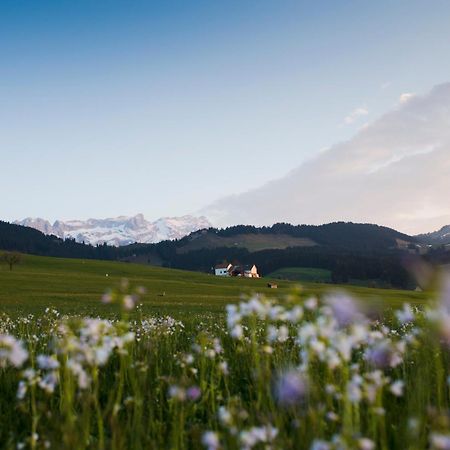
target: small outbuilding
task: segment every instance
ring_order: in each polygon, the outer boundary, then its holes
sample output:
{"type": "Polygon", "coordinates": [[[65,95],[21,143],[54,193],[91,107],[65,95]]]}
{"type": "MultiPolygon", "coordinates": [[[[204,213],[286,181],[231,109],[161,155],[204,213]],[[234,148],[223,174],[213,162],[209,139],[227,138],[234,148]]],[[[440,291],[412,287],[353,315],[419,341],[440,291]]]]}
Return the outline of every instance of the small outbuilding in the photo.
{"type": "Polygon", "coordinates": [[[268,284],[267,282],[267,287],[271,289],[277,289],[278,287],[279,286],[275,283],[269,282],[268,284]]]}

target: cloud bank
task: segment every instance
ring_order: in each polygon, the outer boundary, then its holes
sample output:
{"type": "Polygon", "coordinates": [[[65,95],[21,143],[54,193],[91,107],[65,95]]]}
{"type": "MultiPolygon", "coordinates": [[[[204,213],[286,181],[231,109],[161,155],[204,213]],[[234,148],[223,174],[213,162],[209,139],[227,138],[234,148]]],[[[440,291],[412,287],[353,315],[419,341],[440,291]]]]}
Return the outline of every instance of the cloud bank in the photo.
{"type": "Polygon", "coordinates": [[[359,107],[352,111],[349,115],[345,117],[344,122],[347,125],[353,124],[357,119],[368,114],[369,112],[366,108],[362,107],[359,107]]]}
{"type": "Polygon", "coordinates": [[[345,220],[377,223],[393,227],[408,233],[415,233],[431,231],[450,223],[450,82],[435,87],[425,96],[408,95],[392,110],[359,131],[351,140],[338,144],[297,168],[281,179],[270,182],[255,190],[221,199],[200,211],[216,224],[220,226],[243,223],[260,225],[283,221],[294,223],[319,224],[332,221],[345,220]]]}

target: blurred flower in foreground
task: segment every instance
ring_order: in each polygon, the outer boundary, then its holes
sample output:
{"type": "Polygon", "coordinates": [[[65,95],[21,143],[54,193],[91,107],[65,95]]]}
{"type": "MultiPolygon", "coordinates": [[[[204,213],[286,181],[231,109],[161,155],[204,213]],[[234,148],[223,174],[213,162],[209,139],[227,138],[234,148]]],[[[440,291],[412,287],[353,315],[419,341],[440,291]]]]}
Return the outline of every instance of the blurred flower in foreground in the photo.
{"type": "Polygon", "coordinates": [[[450,435],[448,434],[432,433],[430,437],[430,441],[431,449],[436,450],[450,450],[450,435]]]}
{"type": "Polygon", "coordinates": [[[122,310],[126,311],[130,311],[134,309],[138,303],[141,296],[146,293],[146,288],[139,286],[134,289],[130,289],[129,280],[123,279],[119,285],[118,289],[111,289],[105,292],[101,298],[102,303],[107,304],[112,304],[116,303],[120,306],[122,310]]]}
{"type": "Polygon", "coordinates": [[[360,322],[364,321],[364,316],[360,312],[355,302],[352,298],[347,295],[343,294],[336,294],[331,296],[326,299],[326,302],[331,309],[334,317],[340,326],[344,327],[356,322],[360,322]]]}
{"type": "Polygon", "coordinates": [[[402,380],[398,380],[391,384],[390,389],[391,393],[396,396],[400,398],[403,394],[405,384],[402,380]]]}
{"type": "Polygon", "coordinates": [[[275,392],[277,400],[282,406],[292,406],[301,402],[304,400],[307,393],[307,383],[303,375],[299,371],[291,370],[283,374],[282,374],[277,383],[275,392]]]}
{"type": "Polygon", "coordinates": [[[208,450],[217,450],[219,447],[219,439],[217,433],[216,433],[212,431],[208,431],[203,434],[202,439],[202,443],[207,449],[208,450]]]}
{"type": "Polygon", "coordinates": [[[188,388],[186,392],[188,400],[195,401],[199,399],[201,395],[201,391],[199,387],[197,386],[192,386],[188,388]]]}
{"type": "Polygon", "coordinates": [[[408,304],[404,304],[402,309],[397,311],[396,312],[395,314],[397,318],[401,324],[405,324],[413,321],[414,319],[414,313],[410,305],[408,304]]]}
{"type": "MultiPolygon", "coordinates": [[[[241,431],[240,436],[241,450],[249,450],[251,449],[260,443],[264,444],[268,444],[272,443],[278,434],[278,429],[277,429],[270,425],[259,427],[253,427],[248,430],[241,431]]],[[[271,448],[273,447],[267,446],[264,448],[271,448]]]]}
{"type": "Polygon", "coordinates": [[[28,353],[23,346],[22,342],[10,335],[0,334],[0,368],[5,368],[9,364],[17,368],[21,367],[24,362],[28,359],[28,353]]]}

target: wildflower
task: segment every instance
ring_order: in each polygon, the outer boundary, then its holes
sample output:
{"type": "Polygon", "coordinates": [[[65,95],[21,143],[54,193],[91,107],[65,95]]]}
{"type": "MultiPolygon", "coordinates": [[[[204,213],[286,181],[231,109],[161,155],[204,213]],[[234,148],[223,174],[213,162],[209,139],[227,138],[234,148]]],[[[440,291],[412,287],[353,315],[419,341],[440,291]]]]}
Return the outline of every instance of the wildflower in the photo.
{"type": "Polygon", "coordinates": [[[112,303],[113,299],[112,293],[109,291],[105,293],[101,298],[102,303],[107,304],[108,304],[112,303]]]}
{"type": "Polygon", "coordinates": [[[327,298],[326,304],[331,308],[333,316],[337,321],[340,327],[344,327],[349,325],[357,321],[361,321],[363,318],[362,314],[359,311],[353,299],[345,295],[337,294],[327,298]]]}
{"type": "Polygon", "coordinates": [[[238,324],[237,324],[232,328],[231,332],[231,336],[235,339],[241,339],[243,336],[243,329],[242,325],[238,324]]]}
{"type": "Polygon", "coordinates": [[[135,306],[137,301],[137,297],[132,295],[124,295],[122,302],[123,304],[124,309],[128,311],[132,310],[135,306]]]}
{"type": "Polygon", "coordinates": [[[333,422],[337,422],[339,420],[339,416],[334,412],[333,411],[329,411],[326,415],[326,417],[329,421],[333,422]]]}
{"type": "Polygon", "coordinates": [[[279,403],[285,406],[291,406],[303,401],[307,393],[307,384],[302,374],[294,370],[290,370],[282,375],[279,379],[276,388],[276,396],[279,403]]]}
{"type": "Polygon", "coordinates": [[[232,328],[241,321],[242,317],[240,313],[238,313],[238,309],[237,306],[233,304],[230,304],[226,306],[227,316],[227,322],[228,328],[232,328]]]}
{"type": "Polygon", "coordinates": [[[202,443],[207,449],[208,450],[216,450],[220,447],[219,442],[218,434],[212,431],[208,431],[203,434],[202,439],[202,443]]]}
{"type": "Polygon", "coordinates": [[[450,435],[448,434],[432,433],[430,436],[430,440],[431,448],[434,450],[450,450],[450,435]]]}
{"type": "Polygon", "coordinates": [[[391,384],[390,388],[390,392],[394,395],[398,397],[401,397],[403,394],[405,384],[404,381],[400,380],[398,380],[391,384]]]}
{"type": "Polygon", "coordinates": [[[228,363],[225,361],[221,361],[219,364],[219,369],[223,375],[228,375],[229,373],[228,363]]]}
{"type": "Polygon", "coordinates": [[[201,395],[201,391],[199,387],[197,386],[192,386],[187,389],[186,394],[187,398],[192,401],[195,401],[199,399],[201,395]]]}
{"type": "Polygon", "coordinates": [[[414,313],[410,305],[408,304],[404,304],[402,310],[396,311],[395,315],[398,320],[401,324],[411,323],[414,319],[414,313]]]}
{"type": "Polygon", "coordinates": [[[169,389],[169,397],[182,402],[186,400],[186,391],[185,389],[181,387],[176,385],[172,385],[169,389]]]}
{"type": "Polygon", "coordinates": [[[22,380],[19,382],[18,389],[16,396],[18,400],[22,400],[25,398],[28,388],[27,383],[24,381],[22,380]]]}
{"type": "Polygon", "coordinates": [[[389,342],[384,341],[368,349],[365,354],[365,357],[368,362],[374,366],[380,368],[385,368],[391,366],[393,354],[393,350],[389,342]]]}
{"type": "Polygon", "coordinates": [[[250,450],[259,443],[271,443],[276,437],[278,433],[278,429],[275,428],[270,425],[263,427],[253,427],[249,430],[241,431],[240,435],[241,449],[244,450],[250,450]]]}
{"type": "Polygon", "coordinates": [[[313,442],[310,450],[330,450],[331,448],[330,444],[327,442],[323,440],[314,440],[313,442]]]}
{"type": "Polygon", "coordinates": [[[367,438],[360,438],[358,441],[358,448],[361,450],[373,450],[375,447],[375,443],[371,440],[367,438]]]}
{"type": "Polygon", "coordinates": [[[446,312],[450,314],[450,275],[447,274],[443,279],[443,283],[440,300],[441,304],[441,309],[446,312]]]}
{"type": "Polygon", "coordinates": [[[9,364],[19,369],[28,358],[28,353],[25,349],[22,342],[10,335],[4,334],[0,334],[0,368],[5,368],[9,364]]]}
{"type": "Polygon", "coordinates": [[[222,406],[219,408],[218,414],[219,420],[222,424],[226,426],[230,426],[232,423],[233,422],[232,415],[228,409],[226,407],[222,406]]]}
{"type": "Polygon", "coordinates": [[[302,307],[297,305],[291,310],[287,312],[286,320],[289,322],[294,323],[298,323],[302,318],[304,314],[303,309],[302,307]]]}
{"type": "Polygon", "coordinates": [[[286,342],[288,340],[289,336],[289,330],[287,326],[285,325],[281,325],[278,331],[278,341],[282,343],[286,342]]]}
{"type": "Polygon", "coordinates": [[[278,336],[278,330],[275,326],[271,325],[269,325],[267,329],[267,338],[268,342],[272,343],[276,341],[278,336]]]}
{"type": "Polygon", "coordinates": [[[78,385],[82,390],[86,389],[90,386],[91,382],[91,378],[83,368],[80,363],[77,362],[72,359],[69,359],[66,364],[68,369],[77,377],[78,385]]]}
{"type": "Polygon", "coordinates": [[[37,363],[39,368],[45,370],[54,370],[59,368],[59,363],[54,357],[43,355],[38,355],[37,358],[37,363]]]}
{"type": "Polygon", "coordinates": [[[361,387],[363,380],[361,376],[359,375],[354,375],[347,385],[347,394],[350,401],[350,402],[354,403],[358,403],[362,398],[362,394],[361,387]]]}
{"type": "Polygon", "coordinates": [[[318,302],[316,298],[314,297],[310,297],[310,298],[306,300],[304,304],[305,308],[311,311],[315,310],[317,308],[318,304],[318,302]]]}

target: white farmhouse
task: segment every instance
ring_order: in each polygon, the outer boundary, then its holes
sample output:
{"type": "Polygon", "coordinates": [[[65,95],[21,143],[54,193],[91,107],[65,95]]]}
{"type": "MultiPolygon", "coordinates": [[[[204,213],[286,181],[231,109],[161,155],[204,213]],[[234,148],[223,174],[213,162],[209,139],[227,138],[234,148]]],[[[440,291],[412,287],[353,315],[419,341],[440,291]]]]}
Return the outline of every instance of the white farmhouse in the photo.
{"type": "Polygon", "coordinates": [[[254,265],[250,265],[244,266],[244,271],[243,273],[244,277],[253,278],[258,278],[260,277],[258,273],[256,265],[252,264],[254,265]]]}
{"type": "Polygon", "coordinates": [[[231,274],[232,265],[228,263],[223,263],[215,266],[215,275],[218,276],[230,276],[231,274]]]}

